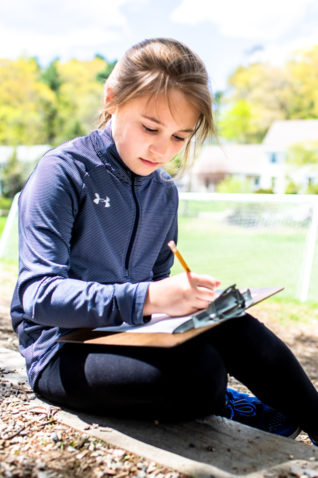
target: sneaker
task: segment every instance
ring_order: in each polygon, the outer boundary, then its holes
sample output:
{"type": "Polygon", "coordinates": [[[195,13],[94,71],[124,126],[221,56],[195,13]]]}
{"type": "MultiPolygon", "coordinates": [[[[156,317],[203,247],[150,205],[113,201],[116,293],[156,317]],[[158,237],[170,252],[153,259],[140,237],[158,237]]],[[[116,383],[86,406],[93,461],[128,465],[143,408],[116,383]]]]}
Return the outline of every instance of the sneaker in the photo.
{"type": "Polygon", "coordinates": [[[286,437],[295,438],[297,437],[301,430],[298,426],[292,424],[284,414],[276,410],[261,402],[257,397],[238,392],[234,389],[228,388],[225,394],[226,397],[225,412],[223,416],[230,419],[255,428],[271,433],[286,437]]]}
{"type": "Polygon", "coordinates": [[[318,440],[317,440],[313,438],[309,435],[309,437],[314,446],[318,446],[318,440]]]}

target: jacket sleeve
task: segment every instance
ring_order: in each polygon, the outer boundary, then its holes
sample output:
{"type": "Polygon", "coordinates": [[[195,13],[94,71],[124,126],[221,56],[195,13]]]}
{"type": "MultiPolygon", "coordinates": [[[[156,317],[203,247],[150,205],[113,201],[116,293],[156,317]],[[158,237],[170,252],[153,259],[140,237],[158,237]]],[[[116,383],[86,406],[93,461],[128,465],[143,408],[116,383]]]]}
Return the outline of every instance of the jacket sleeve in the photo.
{"type": "Polygon", "coordinates": [[[19,249],[20,269],[17,286],[18,299],[23,317],[36,323],[48,326],[58,326],[64,328],[94,327],[119,324],[125,322],[138,325],[144,323],[143,308],[149,282],[136,283],[104,284],[92,281],[88,282],[72,278],[70,274],[70,252],[74,220],[79,208],[82,191],[82,175],[86,173],[78,170],[73,165],[52,155],[41,161],[25,186],[20,196],[19,207],[19,249]]]}

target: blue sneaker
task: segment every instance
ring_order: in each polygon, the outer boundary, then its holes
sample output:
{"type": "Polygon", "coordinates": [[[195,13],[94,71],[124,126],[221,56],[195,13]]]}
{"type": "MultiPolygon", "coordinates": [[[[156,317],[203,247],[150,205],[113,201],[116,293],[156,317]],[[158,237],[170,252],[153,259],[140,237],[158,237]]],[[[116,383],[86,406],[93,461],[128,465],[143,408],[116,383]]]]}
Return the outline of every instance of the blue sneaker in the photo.
{"type": "Polygon", "coordinates": [[[226,400],[224,417],[261,430],[278,435],[292,438],[296,438],[301,431],[299,427],[291,423],[283,413],[279,412],[260,401],[257,397],[238,392],[234,389],[228,388],[225,394],[226,400]]]}

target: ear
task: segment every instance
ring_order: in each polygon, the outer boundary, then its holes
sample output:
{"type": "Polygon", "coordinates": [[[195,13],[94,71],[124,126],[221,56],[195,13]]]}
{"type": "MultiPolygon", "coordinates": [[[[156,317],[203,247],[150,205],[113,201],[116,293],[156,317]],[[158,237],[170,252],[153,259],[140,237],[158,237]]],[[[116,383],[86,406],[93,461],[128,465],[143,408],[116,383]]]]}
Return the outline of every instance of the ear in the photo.
{"type": "Polygon", "coordinates": [[[114,114],[115,110],[116,110],[116,106],[114,105],[108,107],[108,104],[113,101],[115,94],[114,96],[114,92],[111,86],[107,85],[107,83],[106,83],[104,91],[104,104],[105,108],[109,114],[114,114]]]}

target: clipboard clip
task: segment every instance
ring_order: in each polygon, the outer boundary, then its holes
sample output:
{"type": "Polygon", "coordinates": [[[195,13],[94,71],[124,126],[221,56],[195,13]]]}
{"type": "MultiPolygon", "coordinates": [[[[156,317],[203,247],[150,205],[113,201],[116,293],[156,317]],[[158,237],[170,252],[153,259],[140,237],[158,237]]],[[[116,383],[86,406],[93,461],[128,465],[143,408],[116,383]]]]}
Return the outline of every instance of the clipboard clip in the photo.
{"type": "Polygon", "coordinates": [[[245,309],[249,307],[252,303],[252,298],[250,288],[243,292],[236,288],[235,283],[223,291],[221,293],[215,300],[211,302],[207,308],[195,314],[187,321],[182,324],[174,330],[174,333],[181,333],[189,330],[203,327],[231,318],[242,317],[245,313],[245,309]]]}

